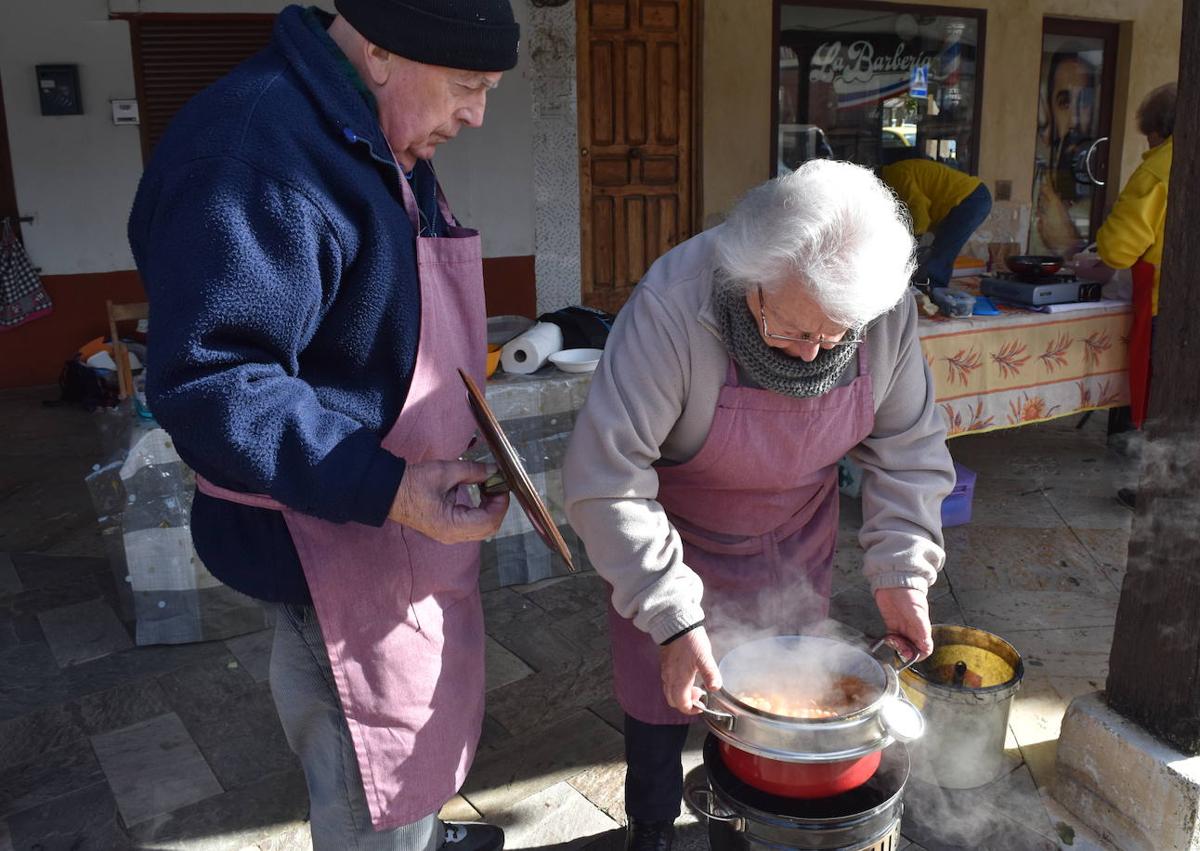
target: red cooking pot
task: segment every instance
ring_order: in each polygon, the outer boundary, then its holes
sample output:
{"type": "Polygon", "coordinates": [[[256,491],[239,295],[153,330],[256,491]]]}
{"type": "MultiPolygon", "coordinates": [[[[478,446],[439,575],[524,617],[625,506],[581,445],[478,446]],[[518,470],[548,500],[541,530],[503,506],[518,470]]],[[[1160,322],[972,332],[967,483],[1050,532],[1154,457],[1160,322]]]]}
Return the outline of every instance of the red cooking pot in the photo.
{"type": "Polygon", "coordinates": [[[848,792],[867,782],[877,772],[884,751],[878,750],[858,758],[826,762],[787,762],[763,757],[737,748],[722,740],[718,744],[723,763],[740,780],[758,789],[780,796],[805,799],[824,798],[848,792]]]}
{"type": "Polygon", "coordinates": [[[897,673],[917,659],[917,651],[899,636],[889,636],[868,649],[822,636],[775,636],[742,644],[732,650],[718,663],[724,687],[708,692],[703,710],[706,723],[719,741],[720,758],[733,775],[749,785],[774,795],[803,799],[828,797],[851,791],[869,780],[880,766],[882,751],[896,741],[909,742],[921,736],[925,725],[921,714],[901,693],[897,673]],[[875,657],[885,644],[894,649],[896,658],[887,664],[875,657]],[[796,709],[822,709],[816,718],[801,714],[796,709]]]}

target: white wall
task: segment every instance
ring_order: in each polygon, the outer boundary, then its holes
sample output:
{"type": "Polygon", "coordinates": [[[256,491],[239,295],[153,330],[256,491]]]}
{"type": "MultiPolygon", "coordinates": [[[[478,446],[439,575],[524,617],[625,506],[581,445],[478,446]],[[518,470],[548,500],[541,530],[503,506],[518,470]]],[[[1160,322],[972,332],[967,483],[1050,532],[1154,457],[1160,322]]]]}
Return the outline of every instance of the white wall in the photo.
{"type": "Polygon", "coordinates": [[[53,3],[17,2],[0,4],[0,67],[18,208],[22,216],[34,215],[35,221],[22,227],[29,253],[46,274],[103,272],[133,268],[125,236],[125,221],[142,168],[138,127],[112,125],[109,98],[132,98],[135,94],[127,23],[109,20],[106,0],[59,0],[53,3]],[[36,85],[35,64],[78,63],[84,115],[48,117],[41,116],[36,85]]]}
{"type": "Polygon", "coordinates": [[[513,0],[513,11],[523,31],[518,66],[504,75],[498,89],[489,94],[483,128],[464,130],[451,142],[439,148],[434,166],[457,218],[464,223],[481,231],[485,256],[493,257],[534,255],[534,191],[531,68],[527,37],[530,29],[528,0],[513,0]]]}
{"type": "MultiPolygon", "coordinates": [[[[287,3],[277,0],[22,0],[0,3],[0,67],[18,207],[22,215],[35,215],[34,223],[23,226],[27,249],[46,275],[106,272],[134,268],[125,235],[127,217],[142,169],[139,127],[112,125],[109,99],[136,97],[128,23],[109,19],[110,12],[276,12],[287,3]],[[84,115],[53,117],[40,116],[34,66],[53,63],[78,64],[84,115]]],[[[459,217],[483,232],[485,257],[534,254],[531,98],[527,55],[506,77],[490,101],[484,128],[466,132],[437,154],[436,166],[459,217]]],[[[517,0],[513,6],[526,28],[528,0],[517,0]]],[[[332,9],[330,0],[317,4],[332,9]]]]}

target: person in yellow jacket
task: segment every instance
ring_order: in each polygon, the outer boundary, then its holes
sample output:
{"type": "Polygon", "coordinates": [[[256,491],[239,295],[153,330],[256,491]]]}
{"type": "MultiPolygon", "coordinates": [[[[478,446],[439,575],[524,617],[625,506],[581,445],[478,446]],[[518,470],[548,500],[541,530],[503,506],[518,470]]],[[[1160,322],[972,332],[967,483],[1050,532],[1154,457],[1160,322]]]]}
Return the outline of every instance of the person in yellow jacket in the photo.
{"type": "Polygon", "coordinates": [[[989,214],[992,206],[992,197],[986,186],[977,178],[930,159],[915,157],[901,160],[879,168],[879,175],[907,207],[911,216],[913,233],[919,238],[928,233],[933,234],[932,245],[918,255],[919,264],[913,278],[915,282],[928,281],[930,287],[944,287],[949,285],[955,260],[965,243],[989,214]]]}
{"type": "Polygon", "coordinates": [[[1138,129],[1147,139],[1149,150],[1144,153],[1142,162],[1130,178],[1097,234],[1097,251],[1103,263],[1114,269],[1132,268],[1140,261],[1152,267],[1152,285],[1149,290],[1150,316],[1158,314],[1158,298],[1169,176],[1173,155],[1173,135],[1176,101],[1176,83],[1169,83],[1154,90],[1144,99],[1137,112],[1138,129]]]}
{"type": "MultiPolygon", "coordinates": [[[[1131,415],[1132,424],[1140,427],[1146,416],[1151,378],[1151,353],[1154,318],[1157,314],[1164,229],[1168,197],[1168,186],[1173,154],[1173,135],[1176,107],[1176,83],[1169,83],[1155,89],[1144,98],[1136,114],[1138,129],[1147,139],[1149,149],[1121,192],[1119,197],[1097,234],[1097,252],[1105,265],[1114,269],[1132,268],[1134,317],[1129,339],[1131,415]]],[[[1131,507],[1135,505],[1136,493],[1123,488],[1118,494],[1119,500],[1131,507]]]]}

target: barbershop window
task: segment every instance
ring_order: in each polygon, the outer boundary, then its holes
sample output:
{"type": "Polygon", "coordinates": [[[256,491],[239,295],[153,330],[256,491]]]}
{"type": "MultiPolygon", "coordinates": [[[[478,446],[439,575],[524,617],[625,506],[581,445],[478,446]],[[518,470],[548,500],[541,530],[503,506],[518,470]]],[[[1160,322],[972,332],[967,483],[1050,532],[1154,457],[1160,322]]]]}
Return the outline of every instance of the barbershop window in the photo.
{"type": "Polygon", "coordinates": [[[841,3],[830,5],[778,0],[774,157],[777,174],[818,156],[841,159],[872,167],[915,156],[925,156],[974,174],[977,169],[985,13],[978,11],[873,3],[841,3]]]}

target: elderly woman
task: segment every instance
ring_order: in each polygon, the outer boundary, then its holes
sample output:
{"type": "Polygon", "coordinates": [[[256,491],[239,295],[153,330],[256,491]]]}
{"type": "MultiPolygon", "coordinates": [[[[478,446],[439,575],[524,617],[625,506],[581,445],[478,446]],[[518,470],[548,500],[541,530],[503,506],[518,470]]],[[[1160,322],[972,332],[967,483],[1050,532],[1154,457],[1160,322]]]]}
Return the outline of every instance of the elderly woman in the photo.
{"type": "Polygon", "coordinates": [[[729,646],[740,629],[794,634],[827,614],[838,521],[837,461],[849,452],[863,468],[863,568],[888,631],[906,636],[924,655],[932,649],[926,594],[943,562],[939,509],[954,480],[943,424],[917,337],[914,301],[906,296],[915,245],[895,197],[866,169],[847,163],[815,160],[748,193],[724,224],[677,247],[655,263],[617,319],[571,441],[564,469],[568,516],[598,571],[612,586],[610,618],[616,692],[625,713],[627,847],[668,849],[682,794],[681,756],[689,721],[701,710],[697,674],[709,689],[721,685],[706,626],[729,646]]]}
{"type": "MultiPolygon", "coordinates": [[[[1151,380],[1151,356],[1154,324],[1157,313],[1169,180],[1173,157],[1173,133],[1175,121],[1177,93],[1176,83],[1172,82],[1154,89],[1143,100],[1136,111],[1137,128],[1146,137],[1148,148],[1097,234],[1097,250],[1103,266],[1084,271],[1085,276],[1105,280],[1117,269],[1132,269],[1134,317],[1129,336],[1130,384],[1132,423],[1140,429],[1148,409],[1151,380]]],[[[1130,508],[1136,506],[1136,490],[1123,488],[1118,491],[1118,499],[1130,508]]]]}

